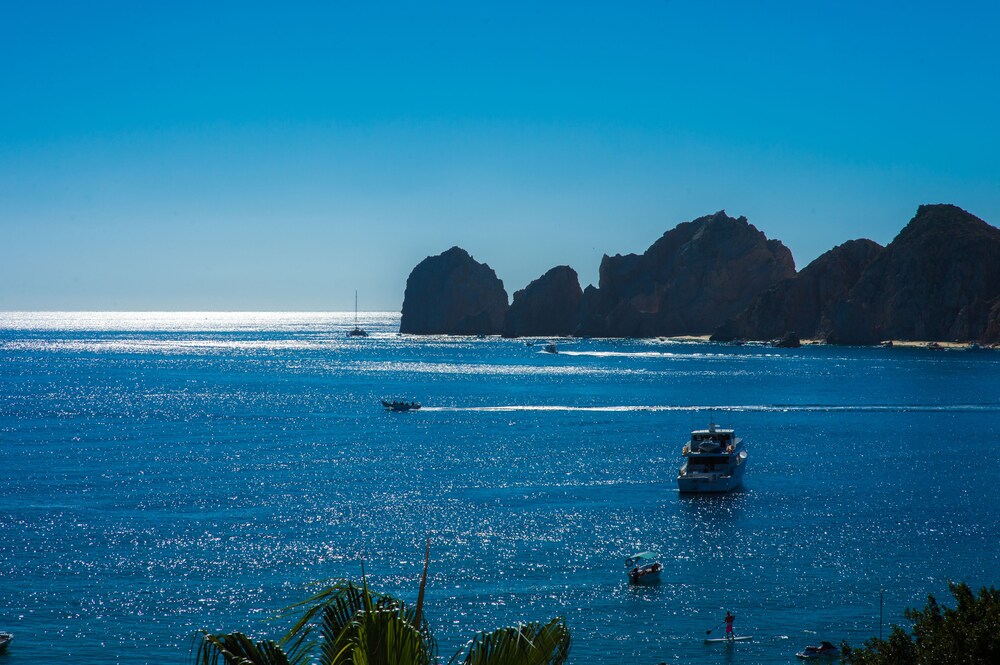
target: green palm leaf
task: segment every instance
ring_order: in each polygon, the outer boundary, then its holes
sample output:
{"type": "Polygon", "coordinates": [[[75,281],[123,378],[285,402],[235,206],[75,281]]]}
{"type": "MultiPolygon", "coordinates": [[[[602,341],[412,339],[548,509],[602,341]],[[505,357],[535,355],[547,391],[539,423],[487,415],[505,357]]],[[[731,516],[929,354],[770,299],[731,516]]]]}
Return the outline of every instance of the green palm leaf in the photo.
{"type": "Polygon", "coordinates": [[[345,665],[349,662],[353,665],[427,665],[435,661],[426,647],[423,637],[404,616],[393,610],[363,612],[356,616],[351,634],[347,641],[349,645],[343,650],[341,658],[331,662],[335,665],[345,665]]]}
{"type": "Polygon", "coordinates": [[[221,662],[227,665],[296,665],[305,661],[299,659],[290,659],[278,643],[268,640],[256,642],[244,634],[237,632],[226,634],[211,634],[203,632],[204,637],[195,661],[196,665],[217,665],[221,662]]]}
{"type": "MultiPolygon", "coordinates": [[[[240,632],[213,634],[203,631],[201,643],[197,648],[196,665],[432,665],[437,663],[437,646],[422,610],[429,554],[428,546],[416,610],[391,596],[371,591],[364,576],[360,586],[345,580],[330,584],[310,598],[284,609],[278,618],[294,614],[302,614],[280,641],[255,641],[240,632]]],[[[570,646],[570,635],[563,618],[557,618],[546,624],[532,623],[480,633],[449,661],[449,665],[562,665],[567,659],[570,646]]]]}
{"type": "Polygon", "coordinates": [[[410,627],[412,634],[418,636],[423,656],[411,663],[435,662],[438,648],[426,619],[421,617],[419,630],[413,629],[417,622],[417,613],[396,598],[371,591],[364,580],[360,587],[349,581],[340,581],[324,589],[310,598],[286,609],[282,614],[306,610],[279,643],[295,653],[312,651],[313,643],[308,639],[317,627],[320,634],[321,663],[325,665],[340,665],[351,662],[367,649],[378,647],[372,633],[377,624],[392,631],[393,645],[413,643],[413,636],[401,627],[410,627]]]}
{"type": "Polygon", "coordinates": [[[556,618],[546,624],[533,623],[481,633],[451,659],[450,664],[461,663],[465,665],[562,665],[567,659],[570,647],[570,634],[567,626],[562,618],[556,618]]]}

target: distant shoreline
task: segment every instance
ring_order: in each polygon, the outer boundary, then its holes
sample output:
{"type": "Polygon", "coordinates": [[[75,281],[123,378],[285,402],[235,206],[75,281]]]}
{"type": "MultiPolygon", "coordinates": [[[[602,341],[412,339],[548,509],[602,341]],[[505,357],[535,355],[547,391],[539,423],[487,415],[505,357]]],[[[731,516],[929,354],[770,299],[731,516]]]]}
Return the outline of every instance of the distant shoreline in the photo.
{"type": "MultiPolygon", "coordinates": [[[[109,310],[105,311],[83,310],[78,311],[56,310],[0,310],[0,330],[49,330],[56,329],[100,331],[119,330],[141,331],[192,330],[208,332],[259,326],[266,328],[296,320],[313,325],[329,326],[331,332],[347,331],[354,323],[355,312],[349,311],[281,311],[249,310],[245,311],[161,310],[109,310]]],[[[710,343],[733,347],[734,342],[711,342],[709,334],[648,337],[598,337],[543,335],[506,338],[513,340],[532,340],[567,341],[588,339],[633,340],[667,343],[710,343]]],[[[393,330],[380,332],[416,338],[475,338],[477,335],[425,335],[399,332],[397,327],[400,313],[396,311],[366,311],[356,313],[367,324],[375,323],[372,319],[382,319],[382,325],[393,326],[393,330]]],[[[937,348],[943,350],[968,350],[971,343],[937,340],[902,340],[892,339],[892,346],[902,348],[937,348]]],[[[832,345],[820,338],[803,338],[800,345],[805,346],[832,345]]],[[[767,340],[743,340],[747,346],[768,346],[772,342],[767,340]]],[[[997,349],[997,345],[983,345],[979,348],[986,350],[997,349]]],[[[867,345],[872,348],[880,345],[867,345]]]]}
{"type": "MultiPolygon", "coordinates": [[[[863,348],[893,348],[897,347],[908,348],[927,348],[935,344],[943,350],[967,350],[970,346],[971,342],[952,342],[937,340],[892,340],[884,340],[891,343],[891,347],[884,345],[871,345],[863,348]]],[[[666,341],[685,342],[710,342],[710,335],[683,335],[662,338],[666,341]]],[[[818,345],[835,346],[839,345],[830,344],[823,339],[814,338],[810,339],[801,339],[802,346],[818,345]]],[[[753,345],[769,345],[771,342],[758,340],[748,341],[744,344],[753,345]]],[[[982,349],[995,349],[997,345],[981,345],[982,349]]],[[[732,345],[732,342],[717,342],[724,345],[732,345]]]]}

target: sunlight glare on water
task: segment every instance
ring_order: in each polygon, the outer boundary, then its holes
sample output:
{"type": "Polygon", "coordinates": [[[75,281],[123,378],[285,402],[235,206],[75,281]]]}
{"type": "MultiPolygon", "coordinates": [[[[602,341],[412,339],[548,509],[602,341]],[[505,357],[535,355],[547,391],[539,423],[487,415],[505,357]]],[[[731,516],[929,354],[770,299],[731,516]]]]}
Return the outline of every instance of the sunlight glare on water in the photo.
{"type": "Polygon", "coordinates": [[[998,466],[982,463],[1000,433],[999,354],[812,347],[790,350],[654,340],[559,340],[556,355],[539,351],[546,341],[399,336],[399,314],[359,313],[369,338],[348,339],[352,313],[0,313],[0,437],[6,461],[0,474],[5,512],[0,531],[5,566],[0,576],[0,628],[16,633],[8,663],[63,659],[86,663],[186,662],[196,628],[243,630],[259,636],[275,635],[281,626],[265,620],[283,606],[308,596],[311,582],[344,576],[359,578],[362,556],[374,586],[413,601],[419,580],[425,533],[433,544],[426,610],[447,658],[477,630],[563,615],[573,631],[573,663],[786,663],[805,644],[821,639],[858,643],[878,632],[878,590],[886,588],[886,627],[930,593],[945,599],[947,579],[995,585],[1000,529],[983,489],[998,486],[998,466]],[[681,497],[675,480],[687,434],[710,420],[736,428],[750,452],[745,488],[726,496],[681,497]],[[636,588],[625,583],[623,557],[641,549],[662,552],[665,568],[660,585],[636,588]],[[730,647],[702,643],[727,609],[737,614],[737,630],[755,640],[730,647]],[[383,398],[418,399],[425,407],[415,413],[387,414],[378,402],[383,398]]]}

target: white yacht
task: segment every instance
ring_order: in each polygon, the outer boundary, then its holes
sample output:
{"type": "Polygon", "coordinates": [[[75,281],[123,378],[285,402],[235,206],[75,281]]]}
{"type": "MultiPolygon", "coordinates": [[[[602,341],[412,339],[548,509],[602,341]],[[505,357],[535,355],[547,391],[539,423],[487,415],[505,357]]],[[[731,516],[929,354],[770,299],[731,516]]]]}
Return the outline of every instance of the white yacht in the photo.
{"type": "Polygon", "coordinates": [[[678,474],[678,486],[681,493],[714,493],[727,492],[740,486],[745,469],[747,454],[744,448],[742,439],[736,437],[734,430],[717,428],[714,423],[710,423],[708,429],[692,431],[690,441],[682,448],[685,461],[678,474]]]}

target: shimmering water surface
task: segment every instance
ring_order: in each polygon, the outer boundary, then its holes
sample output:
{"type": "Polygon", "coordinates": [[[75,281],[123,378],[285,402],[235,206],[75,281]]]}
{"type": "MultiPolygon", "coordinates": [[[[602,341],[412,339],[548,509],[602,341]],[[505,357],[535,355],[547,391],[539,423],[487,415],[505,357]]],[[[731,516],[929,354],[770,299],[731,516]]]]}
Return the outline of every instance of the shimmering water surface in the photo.
{"type": "Polygon", "coordinates": [[[902,608],[923,604],[927,592],[946,598],[947,579],[997,585],[1000,531],[994,494],[1000,482],[1000,352],[810,347],[794,350],[661,341],[565,340],[555,356],[521,340],[397,336],[398,315],[362,314],[369,339],[348,339],[354,314],[0,314],[0,487],[3,499],[0,527],[0,628],[16,633],[5,663],[69,660],[78,663],[185,663],[196,628],[240,630],[264,637],[281,629],[266,618],[308,594],[310,581],[359,575],[362,556],[374,587],[415,600],[426,533],[433,544],[427,610],[446,657],[480,629],[564,615],[573,631],[572,661],[582,663],[780,663],[817,639],[858,643],[879,631],[879,588],[885,588],[885,624],[902,621],[902,608]],[[746,438],[749,456],[745,490],[723,497],[680,497],[674,480],[688,431],[706,424],[711,415],[746,438]],[[622,558],[646,548],[663,552],[665,569],[659,586],[637,589],[626,584],[622,558]],[[728,608],[753,641],[730,646],[702,644],[728,608]],[[417,413],[386,414],[377,403],[383,397],[418,398],[426,407],[417,413]]]}

